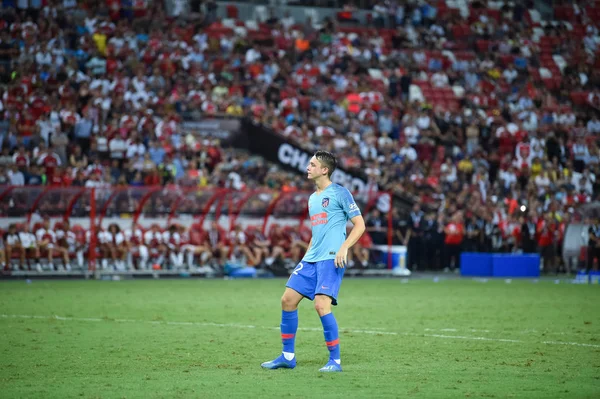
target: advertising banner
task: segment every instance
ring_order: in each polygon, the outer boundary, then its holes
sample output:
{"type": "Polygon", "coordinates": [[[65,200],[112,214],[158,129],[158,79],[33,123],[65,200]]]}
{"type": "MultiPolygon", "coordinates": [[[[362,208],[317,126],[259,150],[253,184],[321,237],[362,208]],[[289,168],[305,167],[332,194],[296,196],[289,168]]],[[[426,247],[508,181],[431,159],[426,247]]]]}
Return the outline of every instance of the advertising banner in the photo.
{"type": "Polygon", "coordinates": [[[232,117],[228,118],[205,117],[200,119],[184,119],[180,125],[182,134],[186,135],[190,133],[200,139],[218,139],[225,145],[236,143],[241,133],[242,123],[241,119],[232,117]]]}
{"type": "MultiPolygon", "coordinates": [[[[305,173],[306,168],[313,153],[306,151],[296,144],[289,141],[282,136],[260,125],[257,125],[246,119],[243,130],[246,132],[248,149],[252,152],[260,155],[268,160],[279,164],[290,170],[293,170],[299,173],[305,173]]],[[[332,181],[346,187],[352,192],[368,190],[368,185],[367,178],[356,173],[352,173],[343,169],[338,167],[332,176],[332,181]]]]}

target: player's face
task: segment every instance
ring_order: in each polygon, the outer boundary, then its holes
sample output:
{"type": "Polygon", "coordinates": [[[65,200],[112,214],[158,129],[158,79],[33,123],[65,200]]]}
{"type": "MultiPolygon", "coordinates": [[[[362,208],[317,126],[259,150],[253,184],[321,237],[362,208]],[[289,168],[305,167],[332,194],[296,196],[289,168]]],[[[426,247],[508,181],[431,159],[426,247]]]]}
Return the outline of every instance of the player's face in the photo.
{"type": "Polygon", "coordinates": [[[310,160],[308,165],[307,168],[307,177],[312,180],[316,179],[324,175],[326,175],[327,171],[327,168],[323,167],[319,160],[318,160],[313,156],[310,160]]]}

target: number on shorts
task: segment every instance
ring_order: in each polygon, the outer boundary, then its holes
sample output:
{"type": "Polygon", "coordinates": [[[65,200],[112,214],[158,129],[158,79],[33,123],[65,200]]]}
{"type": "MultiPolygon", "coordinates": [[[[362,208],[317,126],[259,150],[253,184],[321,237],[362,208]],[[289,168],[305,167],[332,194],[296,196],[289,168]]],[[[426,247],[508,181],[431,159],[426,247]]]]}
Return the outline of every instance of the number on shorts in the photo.
{"type": "Polygon", "coordinates": [[[298,272],[302,270],[303,268],[303,263],[300,262],[296,268],[294,269],[293,274],[298,275],[298,272]]]}

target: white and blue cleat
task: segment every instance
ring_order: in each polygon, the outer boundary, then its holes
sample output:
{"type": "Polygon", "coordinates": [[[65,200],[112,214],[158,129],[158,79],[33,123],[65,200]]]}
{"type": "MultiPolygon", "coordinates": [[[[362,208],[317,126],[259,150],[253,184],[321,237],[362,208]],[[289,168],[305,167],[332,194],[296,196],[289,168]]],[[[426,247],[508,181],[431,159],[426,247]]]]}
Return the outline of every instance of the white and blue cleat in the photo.
{"type": "Polygon", "coordinates": [[[331,358],[326,365],[320,369],[318,370],[321,372],[342,372],[342,366],[333,360],[331,358]]]}
{"type": "Polygon", "coordinates": [[[287,368],[291,369],[295,368],[296,364],[296,360],[295,356],[292,360],[286,360],[282,353],[278,358],[277,358],[271,361],[265,362],[261,364],[261,367],[267,369],[272,369],[287,368]]]}

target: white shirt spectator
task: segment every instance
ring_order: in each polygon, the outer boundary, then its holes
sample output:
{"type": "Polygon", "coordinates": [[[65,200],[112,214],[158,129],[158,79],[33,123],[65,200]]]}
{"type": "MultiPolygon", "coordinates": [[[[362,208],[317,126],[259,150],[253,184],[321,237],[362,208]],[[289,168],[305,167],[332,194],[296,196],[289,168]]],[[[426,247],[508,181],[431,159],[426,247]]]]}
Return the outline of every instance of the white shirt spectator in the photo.
{"type": "Polygon", "coordinates": [[[404,134],[408,143],[412,145],[414,145],[418,143],[420,133],[418,128],[416,126],[412,125],[410,126],[406,126],[404,129],[404,134]]]}
{"type": "Polygon", "coordinates": [[[517,109],[522,111],[533,107],[533,101],[528,97],[522,96],[524,97],[520,97],[517,104],[517,109]]]}
{"type": "Polygon", "coordinates": [[[56,241],[64,239],[62,238],[64,238],[71,252],[75,250],[77,245],[77,239],[75,233],[71,231],[57,230],[55,234],[56,241]]]}
{"type": "Polygon", "coordinates": [[[443,178],[445,181],[451,183],[457,180],[457,170],[455,165],[453,164],[443,163],[440,168],[440,171],[445,175],[443,178]]]}
{"type": "Polygon", "coordinates": [[[586,144],[584,143],[575,143],[572,147],[573,158],[578,161],[583,161],[585,162],[589,156],[589,150],[586,144]]]}
{"type": "Polygon", "coordinates": [[[376,159],[377,157],[377,150],[373,147],[369,145],[365,144],[363,144],[360,148],[360,154],[363,159],[376,159]]]}
{"type": "Polygon", "coordinates": [[[593,184],[595,179],[590,178],[594,175],[586,176],[580,173],[574,173],[571,182],[575,188],[575,191],[578,192],[582,190],[589,194],[593,194],[593,184]]]}
{"type": "Polygon", "coordinates": [[[122,37],[116,36],[115,36],[108,40],[108,43],[114,46],[117,51],[117,52],[124,46],[125,42],[125,41],[122,37]]]}
{"type": "Polygon", "coordinates": [[[544,138],[539,138],[535,136],[531,137],[530,140],[531,156],[536,157],[543,158],[545,153],[546,143],[544,138]]]}
{"type": "Polygon", "coordinates": [[[125,239],[123,233],[119,232],[113,235],[113,234],[109,232],[105,232],[105,239],[106,239],[108,243],[113,243],[117,245],[119,245],[123,243],[125,239]]]}
{"type": "Polygon", "coordinates": [[[140,78],[136,76],[131,80],[131,84],[136,91],[139,92],[145,92],[146,86],[146,78],[144,77],[140,78]]]}
{"type": "MultiPolygon", "coordinates": [[[[340,149],[348,147],[348,142],[346,139],[346,138],[339,136],[335,136],[333,140],[334,149],[335,148],[340,148],[340,149]]],[[[383,137],[379,139],[380,141],[383,137]]]]}
{"type": "Polygon", "coordinates": [[[39,51],[36,55],[36,62],[40,65],[51,65],[52,63],[52,56],[49,52],[45,52],[39,51]]]}
{"type": "Polygon", "coordinates": [[[85,187],[90,188],[96,188],[103,187],[104,183],[102,181],[98,180],[87,180],[85,184],[85,187]]]}
{"type": "Polygon", "coordinates": [[[427,58],[425,53],[422,51],[416,51],[414,52],[413,53],[413,59],[415,62],[416,63],[420,65],[425,63],[426,59],[427,58]]]}
{"type": "Polygon", "coordinates": [[[504,184],[504,188],[509,188],[512,184],[517,182],[517,178],[516,175],[513,171],[509,170],[504,170],[499,173],[500,180],[502,180],[504,184]]]}
{"type": "Polygon", "coordinates": [[[282,24],[285,29],[285,30],[289,30],[291,26],[293,26],[295,22],[294,18],[292,16],[289,16],[282,18],[281,21],[282,24]]]}
{"type": "Polygon", "coordinates": [[[175,231],[172,235],[171,232],[167,230],[163,232],[162,237],[163,242],[167,243],[169,247],[173,249],[177,245],[181,244],[181,237],[179,233],[175,231]]]}
{"type": "Polygon", "coordinates": [[[139,245],[143,244],[143,234],[141,230],[142,229],[126,229],[124,233],[127,242],[137,245],[139,245]]]}
{"type": "Polygon", "coordinates": [[[127,154],[126,155],[128,159],[131,159],[139,156],[143,156],[145,154],[146,150],[145,146],[141,143],[128,142],[127,150],[127,154]]]}
{"type": "Polygon", "coordinates": [[[539,119],[537,113],[527,111],[523,113],[520,116],[523,122],[523,128],[528,131],[532,131],[537,130],[538,126],[538,121],[539,119]]]}
{"type": "Polygon", "coordinates": [[[585,48],[588,52],[592,54],[596,52],[597,47],[598,43],[598,37],[591,34],[589,34],[584,37],[583,41],[585,48]]]}
{"type": "Polygon", "coordinates": [[[440,36],[444,36],[445,32],[442,26],[436,24],[432,24],[430,27],[430,31],[434,34],[440,36]]]}
{"type": "Polygon", "coordinates": [[[380,149],[384,148],[387,146],[392,144],[393,142],[393,141],[389,136],[385,135],[381,135],[378,139],[377,142],[380,149]]]}
{"type": "Polygon", "coordinates": [[[535,179],[535,183],[539,190],[540,189],[546,189],[550,186],[551,182],[547,174],[539,174],[535,179]]]}
{"type": "Polygon", "coordinates": [[[98,136],[96,139],[97,149],[98,152],[105,153],[109,151],[108,143],[108,139],[106,137],[102,136],[98,136]]]}
{"type": "Polygon", "coordinates": [[[14,234],[7,233],[6,240],[6,244],[9,245],[13,246],[20,242],[18,233],[14,234]]]}
{"type": "Polygon", "coordinates": [[[50,244],[52,244],[56,242],[56,234],[51,230],[47,230],[43,228],[41,228],[36,231],[36,237],[38,242],[39,242],[43,241],[45,236],[49,236],[50,238],[50,244]]]}
{"type": "Polygon", "coordinates": [[[117,136],[110,141],[109,146],[110,153],[110,157],[116,159],[123,159],[127,150],[127,143],[119,136],[117,136]]]}
{"type": "Polygon", "coordinates": [[[600,119],[597,118],[599,117],[595,117],[587,122],[587,129],[589,133],[596,134],[600,133],[600,119]]]}
{"type": "Polygon", "coordinates": [[[435,73],[431,76],[431,82],[433,86],[439,88],[448,86],[449,82],[447,75],[443,72],[440,71],[435,73]]]}
{"type": "Polygon", "coordinates": [[[412,162],[416,160],[417,158],[417,153],[415,149],[413,147],[409,146],[404,146],[399,150],[399,155],[403,158],[410,160],[412,162]]]}
{"type": "Polygon", "coordinates": [[[381,176],[381,169],[379,168],[370,168],[370,167],[365,169],[365,174],[366,172],[367,176],[381,176]]]}
{"type": "Polygon", "coordinates": [[[416,119],[416,124],[419,130],[424,130],[429,129],[431,124],[431,120],[429,116],[427,115],[421,115],[416,119]]]}
{"type": "Polygon", "coordinates": [[[144,243],[149,246],[151,247],[154,245],[159,244],[163,242],[163,237],[161,233],[159,232],[154,232],[150,230],[144,234],[144,243]]]}
{"type": "Polygon", "coordinates": [[[559,114],[557,118],[556,119],[556,123],[560,125],[567,126],[574,126],[576,122],[576,118],[575,114],[571,111],[559,114]]]}
{"type": "Polygon", "coordinates": [[[25,181],[23,173],[19,170],[14,171],[10,170],[7,173],[8,176],[10,181],[10,185],[15,186],[21,186],[25,185],[25,181]]]}
{"type": "Polygon", "coordinates": [[[257,61],[261,58],[261,53],[253,48],[251,48],[247,50],[245,57],[245,61],[248,65],[257,61]]]}
{"type": "Polygon", "coordinates": [[[513,68],[509,69],[504,70],[503,75],[504,79],[510,84],[511,83],[517,78],[518,74],[518,72],[513,68]]]}
{"type": "Polygon", "coordinates": [[[228,186],[235,189],[235,190],[239,190],[243,189],[244,185],[244,184],[240,175],[236,172],[231,171],[228,175],[228,186]]]}
{"type": "Polygon", "coordinates": [[[112,91],[111,86],[114,90],[114,87],[108,79],[107,79],[98,78],[91,81],[89,86],[90,90],[95,90],[98,88],[102,89],[101,90],[103,95],[107,95],[111,89],[112,91]]]}
{"type": "Polygon", "coordinates": [[[36,123],[39,129],[40,135],[43,139],[46,144],[47,147],[49,144],[50,135],[55,134],[56,134],[56,129],[54,124],[48,119],[39,119],[36,123]]]}
{"type": "Polygon", "coordinates": [[[587,99],[588,103],[593,104],[600,102],[600,93],[596,92],[590,92],[588,95],[587,99]]]}
{"type": "Polygon", "coordinates": [[[23,231],[18,233],[20,242],[21,242],[22,247],[27,248],[34,248],[36,245],[36,238],[34,234],[29,232],[23,231]]]}

